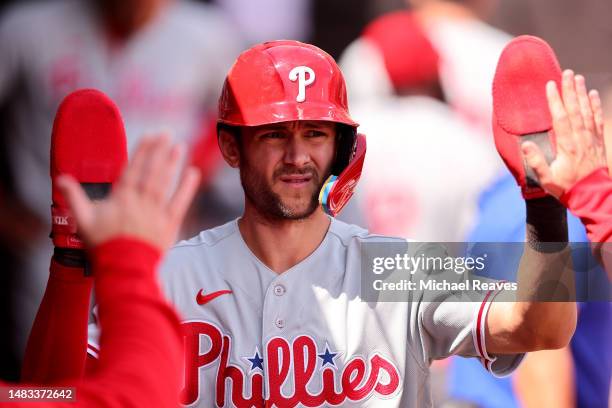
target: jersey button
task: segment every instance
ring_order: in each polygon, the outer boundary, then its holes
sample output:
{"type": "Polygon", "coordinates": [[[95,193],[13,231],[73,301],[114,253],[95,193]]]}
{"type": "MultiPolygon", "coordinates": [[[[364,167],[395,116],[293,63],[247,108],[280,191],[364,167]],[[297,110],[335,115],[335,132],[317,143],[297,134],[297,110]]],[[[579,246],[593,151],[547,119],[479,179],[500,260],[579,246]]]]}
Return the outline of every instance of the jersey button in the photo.
{"type": "Polygon", "coordinates": [[[279,284],[278,284],[274,286],[273,290],[275,295],[278,296],[282,296],[285,294],[286,290],[286,289],[283,285],[279,284]]]}
{"type": "Polygon", "coordinates": [[[285,323],[284,319],[280,318],[277,318],[275,322],[275,324],[277,328],[281,329],[285,327],[285,323]]]}

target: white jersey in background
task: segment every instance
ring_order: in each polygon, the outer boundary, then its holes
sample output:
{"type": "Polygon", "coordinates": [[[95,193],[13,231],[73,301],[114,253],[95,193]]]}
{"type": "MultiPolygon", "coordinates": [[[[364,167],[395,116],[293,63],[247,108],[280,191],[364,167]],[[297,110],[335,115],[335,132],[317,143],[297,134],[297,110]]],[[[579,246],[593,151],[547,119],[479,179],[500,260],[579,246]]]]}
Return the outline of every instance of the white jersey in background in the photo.
{"type": "Polygon", "coordinates": [[[421,241],[463,241],[472,227],[478,210],[478,200],[482,192],[501,169],[502,163],[494,148],[484,141],[477,132],[467,125],[446,105],[432,98],[412,96],[408,97],[391,96],[353,104],[352,114],[360,118],[360,131],[367,135],[368,151],[356,198],[364,214],[369,230],[378,234],[413,237],[421,241]]]}
{"type": "MultiPolygon", "coordinates": [[[[433,360],[455,355],[479,358],[488,369],[497,374],[507,374],[518,365],[523,355],[492,356],[487,354],[484,339],[484,325],[491,295],[478,302],[459,302],[461,295],[449,296],[439,303],[422,302],[417,295],[412,302],[364,302],[361,297],[361,257],[364,244],[376,242],[406,242],[399,239],[375,236],[360,228],[332,219],[329,230],[318,248],[304,260],[282,274],[275,273],[254,256],[242,238],[236,220],[203,233],[190,240],[180,243],[169,252],[161,270],[161,283],[168,297],[182,315],[185,347],[185,382],[181,397],[184,404],[203,408],[264,406],[264,397],[268,405],[281,408],[338,406],[349,407],[430,407],[431,401],[428,367],[433,360]]],[[[95,357],[98,352],[98,329],[92,324],[89,339],[89,353],[95,357]]]]}
{"type": "MultiPolygon", "coordinates": [[[[110,96],[120,108],[125,125],[128,146],[131,150],[145,134],[152,132],[168,131],[177,141],[189,141],[198,136],[205,124],[206,114],[216,111],[217,100],[226,72],[239,52],[241,45],[225,18],[215,7],[181,0],[169,1],[156,18],[123,43],[111,45],[99,20],[93,11],[93,0],[46,0],[16,5],[8,9],[0,20],[0,102],[8,106],[8,127],[4,130],[8,160],[17,196],[46,225],[28,253],[23,254],[19,275],[11,292],[18,315],[14,317],[16,327],[12,334],[16,336],[20,353],[24,349],[27,337],[45,287],[52,248],[48,235],[50,224],[51,185],[49,175],[49,157],[52,126],[57,107],[65,95],[79,88],[96,88],[110,96]]],[[[214,188],[241,191],[237,174],[230,178],[224,173],[212,181],[214,188]]],[[[235,206],[233,218],[239,211],[241,203],[225,202],[226,207],[235,206]]]]}
{"type": "MultiPolygon", "coordinates": [[[[365,37],[354,41],[343,53],[340,64],[346,80],[351,112],[360,121],[359,131],[367,136],[368,150],[356,197],[368,229],[374,233],[397,236],[409,236],[422,241],[463,241],[472,227],[478,208],[478,200],[482,192],[502,169],[503,164],[495,150],[492,136],[487,136],[450,106],[435,99],[423,96],[397,96],[385,67],[383,56],[378,47],[365,37]]],[[[483,117],[490,116],[490,110],[483,112],[483,117]]],[[[480,100],[478,91],[473,98],[480,100]]]]}

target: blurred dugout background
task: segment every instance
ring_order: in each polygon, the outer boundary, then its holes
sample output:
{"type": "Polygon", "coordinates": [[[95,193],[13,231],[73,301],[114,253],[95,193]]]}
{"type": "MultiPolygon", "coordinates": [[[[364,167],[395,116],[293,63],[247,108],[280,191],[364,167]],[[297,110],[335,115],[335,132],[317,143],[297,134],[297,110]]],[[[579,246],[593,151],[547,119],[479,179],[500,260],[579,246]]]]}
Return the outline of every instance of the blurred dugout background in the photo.
{"type": "MultiPolygon", "coordinates": [[[[17,381],[25,340],[45,286],[51,247],[48,241],[48,144],[53,116],[61,97],[76,87],[98,87],[115,99],[124,114],[130,147],[146,132],[169,129],[192,147],[189,159],[201,165],[206,177],[185,229],[186,236],[240,215],[243,200],[236,174],[228,171],[219,159],[213,129],[216,99],[225,73],[240,50],[260,41],[285,38],[315,43],[340,61],[347,78],[352,113],[370,136],[372,154],[359,193],[343,218],[382,233],[399,234],[422,240],[465,240],[478,221],[479,196],[503,174],[488,133],[490,96],[488,91],[498,53],[511,35],[532,34],[546,39],[558,54],[562,67],[570,67],[582,74],[609,99],[612,82],[612,53],[608,50],[612,35],[612,2],[605,0],[213,0],[204,1],[162,0],[62,0],[24,1],[0,1],[0,145],[0,380],[17,381]],[[395,10],[414,10],[417,24],[394,33],[391,24],[375,30],[368,23],[395,10]],[[414,164],[390,175],[380,171],[394,153],[414,164]],[[62,39],[63,27],[83,33],[84,45],[74,46],[62,39]],[[443,185],[450,166],[461,178],[451,189],[443,185]],[[388,197],[383,192],[384,182],[391,179],[400,192],[388,197]],[[49,43],[28,36],[49,30],[49,43]],[[421,164],[423,153],[435,150],[435,159],[421,164]],[[186,73],[180,64],[198,67],[186,73]],[[407,43],[398,57],[397,44],[407,43]]],[[[434,379],[439,385],[435,397],[437,406],[514,406],[510,403],[495,403],[452,399],[446,381],[446,362],[434,368],[434,379]]],[[[609,385],[610,345],[604,356],[600,376],[609,385]]],[[[605,333],[592,332],[592,336],[609,336],[609,318],[601,328],[605,333]]]]}

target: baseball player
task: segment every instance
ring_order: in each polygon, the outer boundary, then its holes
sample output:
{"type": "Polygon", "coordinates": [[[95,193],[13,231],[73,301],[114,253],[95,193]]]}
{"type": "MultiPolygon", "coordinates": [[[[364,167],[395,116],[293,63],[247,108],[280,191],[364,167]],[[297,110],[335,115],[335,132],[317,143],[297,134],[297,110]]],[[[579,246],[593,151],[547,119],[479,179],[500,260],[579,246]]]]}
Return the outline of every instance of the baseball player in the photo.
{"type": "Polygon", "coordinates": [[[413,11],[395,11],[373,20],[364,30],[362,36],[349,46],[339,62],[345,77],[352,114],[359,119],[360,131],[369,134],[384,134],[385,138],[368,138],[368,154],[358,192],[353,200],[362,205],[367,228],[372,232],[385,235],[409,237],[424,241],[462,241],[473,222],[477,208],[477,197],[503,165],[492,145],[491,137],[484,138],[463,120],[444,100],[438,73],[439,62],[446,56],[439,55],[413,11]],[[431,151],[436,151],[436,160],[431,160],[431,151]],[[453,172],[441,171],[449,167],[454,168],[453,172]],[[397,164],[387,166],[390,161],[397,164]]]}
{"type": "MultiPolygon", "coordinates": [[[[277,41],[257,45],[241,54],[227,76],[219,103],[218,141],[224,160],[239,171],[245,196],[245,210],[242,217],[180,243],[168,253],[161,272],[161,283],[168,297],[182,315],[184,344],[184,385],[179,399],[187,406],[217,407],[385,407],[432,406],[428,367],[433,360],[455,355],[478,358],[494,375],[508,374],[519,364],[525,351],[566,346],[577,321],[574,302],[538,302],[530,289],[521,302],[493,302],[499,291],[484,292],[476,302],[460,293],[448,293],[436,302],[426,302],[418,292],[403,302],[364,302],[361,290],[361,261],[364,245],[377,242],[406,243],[402,240],[371,235],[365,230],[333,218],[350,197],[359,177],[365,154],[365,138],[357,133],[357,123],[349,116],[343,77],[332,57],[314,46],[293,41],[277,41]]],[[[573,288],[573,274],[565,269],[569,259],[564,211],[551,197],[527,201],[528,242],[518,274],[520,288],[538,288],[542,282],[554,280],[568,288],[573,288]],[[540,243],[556,242],[552,247],[540,243]]],[[[90,328],[88,352],[93,358],[102,355],[95,325],[90,328]]]]}

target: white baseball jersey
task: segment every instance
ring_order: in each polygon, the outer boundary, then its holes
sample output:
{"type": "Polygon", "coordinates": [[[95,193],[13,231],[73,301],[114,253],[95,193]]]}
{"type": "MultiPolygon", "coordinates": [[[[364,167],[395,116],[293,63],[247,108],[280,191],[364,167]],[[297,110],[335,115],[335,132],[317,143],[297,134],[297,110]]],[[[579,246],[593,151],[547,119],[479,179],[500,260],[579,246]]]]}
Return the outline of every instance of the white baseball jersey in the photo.
{"type": "MultiPolygon", "coordinates": [[[[250,251],[239,232],[237,220],[201,233],[193,239],[180,243],[169,252],[161,271],[161,282],[167,295],[182,315],[185,350],[185,381],[181,397],[184,405],[201,407],[315,407],[332,406],[355,407],[414,407],[431,406],[428,366],[434,360],[457,354],[468,357],[478,357],[489,370],[499,375],[507,374],[518,365],[523,355],[492,356],[487,354],[484,338],[484,325],[491,295],[478,302],[458,302],[460,295],[450,296],[442,302],[365,302],[360,298],[362,244],[372,242],[406,242],[399,239],[370,235],[366,230],[332,219],[328,232],[318,248],[303,261],[281,274],[274,273],[250,251]]],[[[99,347],[97,341],[98,329],[90,326],[89,353],[95,356],[99,347]]]]}

